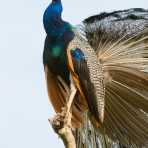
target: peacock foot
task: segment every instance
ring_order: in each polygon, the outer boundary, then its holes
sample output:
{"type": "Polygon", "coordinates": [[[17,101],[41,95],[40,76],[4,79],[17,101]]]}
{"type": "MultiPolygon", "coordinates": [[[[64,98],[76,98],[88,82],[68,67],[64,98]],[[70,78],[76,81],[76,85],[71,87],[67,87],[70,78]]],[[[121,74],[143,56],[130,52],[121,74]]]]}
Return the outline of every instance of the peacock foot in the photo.
{"type": "Polygon", "coordinates": [[[52,119],[49,119],[50,124],[51,122],[52,127],[56,133],[58,133],[60,129],[64,128],[65,126],[71,128],[71,116],[72,118],[71,112],[67,111],[67,107],[63,107],[62,110],[62,112],[61,113],[57,113],[52,119]]]}
{"type": "Polygon", "coordinates": [[[66,148],[76,148],[75,138],[74,137],[71,126],[71,120],[72,116],[71,112],[67,110],[67,107],[63,107],[65,108],[62,108],[62,112],[61,113],[57,113],[53,119],[49,119],[50,124],[51,122],[52,127],[56,133],[60,136],[63,141],[64,144],[66,148]]]}

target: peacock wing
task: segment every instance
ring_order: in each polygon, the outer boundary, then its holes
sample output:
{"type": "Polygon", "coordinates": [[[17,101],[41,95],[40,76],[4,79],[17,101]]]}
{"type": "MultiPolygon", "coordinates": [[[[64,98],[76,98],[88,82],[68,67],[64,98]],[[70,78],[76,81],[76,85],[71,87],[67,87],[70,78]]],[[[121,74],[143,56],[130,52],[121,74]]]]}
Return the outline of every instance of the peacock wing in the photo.
{"type": "Polygon", "coordinates": [[[95,92],[95,88],[90,78],[90,72],[88,68],[87,62],[85,58],[84,53],[80,50],[82,49],[76,48],[72,50],[71,49],[71,54],[72,60],[74,71],[76,74],[78,79],[76,86],[77,88],[78,86],[78,89],[81,95],[84,102],[88,102],[87,103],[89,110],[95,118],[99,120],[98,115],[97,104],[96,100],[97,101],[95,92]]]}
{"type": "MultiPolygon", "coordinates": [[[[47,86],[47,88],[49,99],[56,113],[60,113],[62,112],[62,108],[66,106],[67,100],[69,96],[70,90],[70,89],[66,82],[59,76],[54,75],[50,70],[49,70],[47,65],[45,65],[45,74],[47,86]]],[[[72,124],[74,128],[80,127],[81,124],[83,120],[82,111],[75,101],[74,104],[72,107],[72,124]]],[[[79,100],[80,95],[76,95],[74,101],[79,100]]]]}
{"type": "Polygon", "coordinates": [[[109,137],[115,141],[122,143],[128,147],[134,143],[139,147],[146,146],[147,148],[148,144],[147,140],[148,138],[148,11],[140,8],[130,9],[121,11],[117,11],[109,13],[103,13],[99,15],[93,16],[89,18],[84,21],[84,26],[83,30],[88,41],[91,46],[92,46],[98,57],[98,61],[102,64],[105,81],[105,114],[103,126],[104,127],[104,131],[109,137]]]}

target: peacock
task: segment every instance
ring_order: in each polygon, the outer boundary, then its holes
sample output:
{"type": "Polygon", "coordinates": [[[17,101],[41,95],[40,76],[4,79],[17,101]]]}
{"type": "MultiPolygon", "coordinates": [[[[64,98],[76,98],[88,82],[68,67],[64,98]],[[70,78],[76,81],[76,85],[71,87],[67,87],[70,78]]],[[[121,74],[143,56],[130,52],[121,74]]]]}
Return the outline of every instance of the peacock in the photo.
{"type": "Polygon", "coordinates": [[[73,134],[76,140],[76,148],[97,148],[101,147],[105,148],[118,147],[126,148],[135,147],[141,148],[144,147],[148,147],[148,10],[140,8],[133,8],[121,11],[105,12],[87,18],[79,25],[75,27],[62,19],[62,13],[63,9],[61,0],[52,0],[52,1],[44,12],[43,21],[44,28],[47,35],[45,41],[43,55],[43,61],[48,93],[50,101],[53,106],[56,113],[61,113],[66,105],[69,104],[67,111],[72,113],[71,123],[73,134]]]}

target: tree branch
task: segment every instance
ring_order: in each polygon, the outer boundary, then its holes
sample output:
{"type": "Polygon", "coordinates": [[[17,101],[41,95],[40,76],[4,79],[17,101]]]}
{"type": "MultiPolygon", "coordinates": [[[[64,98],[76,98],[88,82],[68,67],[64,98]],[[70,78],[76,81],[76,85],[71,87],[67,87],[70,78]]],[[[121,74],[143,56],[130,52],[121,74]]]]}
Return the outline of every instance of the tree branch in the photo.
{"type": "Polygon", "coordinates": [[[67,113],[65,109],[63,109],[62,113],[57,114],[53,119],[54,120],[49,120],[55,132],[59,135],[63,142],[65,146],[65,148],[76,148],[76,144],[74,136],[72,132],[71,125],[71,115],[70,111],[68,115],[65,119],[65,116],[67,113]]]}
{"type": "MultiPolygon", "coordinates": [[[[52,120],[49,120],[55,132],[59,135],[63,142],[65,146],[65,148],[76,148],[76,145],[75,138],[72,132],[72,126],[71,121],[72,115],[70,111],[73,100],[76,94],[77,90],[74,83],[72,76],[70,74],[70,82],[71,80],[70,87],[70,96],[68,97],[68,101],[65,107],[63,109],[62,107],[62,112],[57,114],[52,120]]],[[[59,81],[63,84],[63,86],[67,88],[67,86],[63,81],[59,81]]],[[[67,90],[66,88],[65,90],[67,90]]]]}

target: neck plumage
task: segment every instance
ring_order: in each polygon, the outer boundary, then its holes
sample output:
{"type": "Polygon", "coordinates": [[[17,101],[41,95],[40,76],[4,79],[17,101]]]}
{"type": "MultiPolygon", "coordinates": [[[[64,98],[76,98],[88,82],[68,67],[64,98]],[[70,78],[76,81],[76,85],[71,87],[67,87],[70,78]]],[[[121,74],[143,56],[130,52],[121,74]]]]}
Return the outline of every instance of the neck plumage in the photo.
{"type": "Polygon", "coordinates": [[[53,0],[51,4],[49,5],[44,14],[43,21],[45,30],[47,34],[49,41],[50,39],[50,44],[48,41],[48,43],[50,47],[47,49],[50,49],[52,57],[56,58],[59,57],[65,57],[61,54],[63,54],[69,42],[73,39],[74,35],[72,30],[72,26],[68,23],[62,20],[61,16],[62,12],[62,5],[60,0],[53,0]]]}
{"type": "Polygon", "coordinates": [[[49,37],[57,37],[60,33],[60,29],[61,29],[64,22],[63,21],[61,17],[62,11],[62,7],[61,0],[53,0],[51,4],[49,5],[45,11],[43,18],[44,27],[46,32],[49,37]]]}
{"type": "Polygon", "coordinates": [[[51,4],[49,5],[44,14],[43,21],[45,30],[47,34],[46,40],[45,43],[43,58],[43,61],[45,65],[47,64],[49,69],[59,75],[61,75],[64,80],[66,80],[66,82],[69,82],[69,73],[67,67],[67,55],[66,50],[69,43],[73,38],[74,36],[74,34],[72,30],[73,29],[71,25],[67,22],[63,21],[61,17],[62,11],[62,5],[60,0],[53,0],[51,4]]]}

